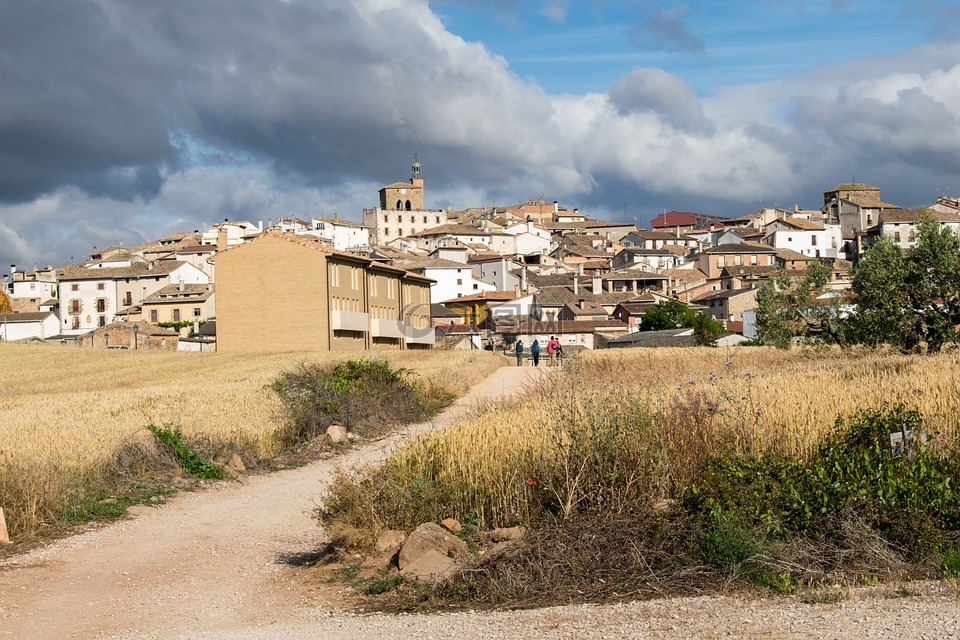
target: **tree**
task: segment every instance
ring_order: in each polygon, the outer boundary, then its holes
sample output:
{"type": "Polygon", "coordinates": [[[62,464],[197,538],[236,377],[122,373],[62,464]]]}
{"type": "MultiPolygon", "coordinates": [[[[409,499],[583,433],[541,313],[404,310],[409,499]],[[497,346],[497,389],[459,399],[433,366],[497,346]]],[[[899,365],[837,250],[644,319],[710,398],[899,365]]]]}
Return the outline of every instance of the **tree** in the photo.
{"type": "Polygon", "coordinates": [[[724,326],[714,318],[691,308],[679,300],[671,299],[660,302],[646,311],[641,319],[640,330],[647,331],[662,330],[680,328],[693,328],[697,344],[705,345],[712,344],[720,336],[726,333],[724,326]]]}
{"type": "Polygon", "coordinates": [[[956,342],[960,336],[956,328],[960,323],[960,238],[931,215],[925,214],[917,221],[917,243],[914,248],[904,251],[884,237],[866,252],[854,272],[853,290],[856,311],[850,320],[851,331],[859,342],[872,345],[887,343],[902,349],[938,351],[947,343],[956,342]]]}
{"type": "Polygon", "coordinates": [[[838,317],[836,305],[823,303],[818,297],[825,292],[830,270],[822,260],[813,260],[802,273],[792,274],[782,270],[759,285],[757,293],[757,323],[758,339],[761,344],[787,349],[791,345],[793,338],[798,336],[810,340],[846,345],[842,324],[838,317]]]}

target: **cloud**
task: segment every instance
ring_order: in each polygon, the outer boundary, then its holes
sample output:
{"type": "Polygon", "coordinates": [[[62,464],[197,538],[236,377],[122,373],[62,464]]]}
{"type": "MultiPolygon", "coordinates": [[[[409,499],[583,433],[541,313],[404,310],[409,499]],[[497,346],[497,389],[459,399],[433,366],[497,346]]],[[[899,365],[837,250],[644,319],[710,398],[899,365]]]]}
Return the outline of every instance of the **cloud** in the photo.
{"type": "Polygon", "coordinates": [[[565,22],[567,15],[567,1],[551,1],[544,3],[540,10],[540,13],[551,21],[557,23],[565,22]]]}
{"type": "Polygon", "coordinates": [[[632,44],[641,50],[657,50],[701,54],[705,53],[705,43],[683,22],[683,17],[692,11],[687,7],[683,5],[669,9],[658,9],[646,20],[631,27],[629,34],[629,38],[632,44]]]}
{"type": "MultiPolygon", "coordinates": [[[[882,187],[885,200],[916,207],[956,175],[960,135],[953,105],[960,104],[960,43],[943,42],[768,83],[733,87],[699,99],[679,76],[651,67],[636,68],[612,84],[607,94],[553,95],[512,73],[504,59],[449,32],[423,0],[355,0],[338,4],[271,0],[170,0],[160,3],[113,0],[6,0],[0,12],[0,264],[60,263],[87,255],[94,245],[132,244],[171,232],[198,229],[220,220],[339,214],[357,221],[364,207],[375,206],[379,186],[405,178],[413,153],[419,153],[427,183],[427,206],[462,208],[545,196],[599,215],[638,216],[642,225],[663,208],[701,209],[716,214],[743,214],[762,201],[815,207],[821,190],[853,176],[882,187]],[[634,210],[623,213],[625,198],[634,210]]],[[[688,37],[686,50],[696,50],[698,40],[682,29],[669,36],[673,47],[688,37]]],[[[684,28],[682,8],[667,13],[665,23],[684,28]]]]}
{"type": "Polygon", "coordinates": [[[711,128],[710,123],[705,119],[699,100],[691,88],[678,76],[656,68],[636,68],[612,86],[609,93],[611,103],[621,115],[651,112],[663,121],[678,129],[687,130],[698,130],[708,132],[711,128]]]}

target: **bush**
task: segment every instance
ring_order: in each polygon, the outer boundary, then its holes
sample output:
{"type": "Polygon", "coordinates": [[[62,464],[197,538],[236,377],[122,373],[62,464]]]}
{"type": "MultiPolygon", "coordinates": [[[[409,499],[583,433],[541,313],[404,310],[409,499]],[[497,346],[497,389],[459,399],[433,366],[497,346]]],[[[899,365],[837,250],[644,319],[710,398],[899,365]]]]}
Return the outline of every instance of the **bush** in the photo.
{"type": "Polygon", "coordinates": [[[283,372],[271,386],[281,399],[289,413],[297,438],[307,440],[323,433],[331,424],[339,423],[365,436],[381,435],[388,427],[421,419],[441,405],[443,400],[434,398],[432,402],[421,388],[410,380],[411,372],[404,368],[393,369],[385,360],[352,360],[330,365],[302,364],[296,372],[283,372]]]}
{"type": "Polygon", "coordinates": [[[891,450],[889,434],[905,428],[919,435],[922,425],[920,413],[901,407],[860,412],[847,423],[838,420],[834,432],[827,436],[806,461],[789,458],[775,453],[759,455],[735,454],[728,450],[710,460],[701,478],[689,488],[685,500],[686,507],[711,519],[729,518],[783,539],[799,536],[815,537],[830,536],[837,513],[845,513],[879,532],[887,540],[904,546],[914,558],[940,547],[947,533],[960,527],[960,496],[957,491],[958,471],[956,463],[935,457],[925,445],[919,443],[906,454],[896,458],[891,450]]]}

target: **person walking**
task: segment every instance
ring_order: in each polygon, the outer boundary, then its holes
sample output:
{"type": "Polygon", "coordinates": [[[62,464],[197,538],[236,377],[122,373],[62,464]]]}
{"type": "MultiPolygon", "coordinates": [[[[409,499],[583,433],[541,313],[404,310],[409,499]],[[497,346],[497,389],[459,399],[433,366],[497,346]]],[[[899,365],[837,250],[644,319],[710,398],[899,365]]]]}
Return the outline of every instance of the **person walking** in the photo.
{"type": "Polygon", "coordinates": [[[533,361],[534,367],[539,366],[540,353],[541,349],[540,344],[536,338],[531,345],[531,353],[533,361]]]}
{"type": "Polygon", "coordinates": [[[522,341],[518,339],[515,349],[516,353],[517,367],[522,366],[522,362],[523,352],[524,346],[522,341]]]}
{"type": "Polygon", "coordinates": [[[551,336],[547,344],[547,354],[548,352],[550,366],[556,366],[557,362],[557,353],[560,348],[560,344],[558,340],[553,336],[551,336]]]}

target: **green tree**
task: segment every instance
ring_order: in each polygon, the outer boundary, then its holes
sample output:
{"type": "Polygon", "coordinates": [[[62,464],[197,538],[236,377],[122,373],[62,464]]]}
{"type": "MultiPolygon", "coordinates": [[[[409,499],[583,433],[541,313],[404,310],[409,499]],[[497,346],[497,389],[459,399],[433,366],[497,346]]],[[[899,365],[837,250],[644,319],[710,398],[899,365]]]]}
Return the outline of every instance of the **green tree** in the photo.
{"type": "Polygon", "coordinates": [[[649,308],[644,314],[639,327],[641,331],[649,331],[682,328],[693,328],[697,343],[702,345],[713,344],[718,337],[726,333],[724,325],[714,318],[691,308],[679,300],[669,299],[658,303],[656,307],[649,308]]]}
{"type": "Polygon", "coordinates": [[[788,349],[794,337],[843,345],[846,343],[842,323],[838,317],[836,305],[825,303],[817,298],[825,292],[830,272],[830,267],[820,260],[813,260],[802,273],[791,273],[781,270],[774,276],[759,284],[757,295],[757,323],[758,339],[761,344],[788,349]]]}
{"type": "Polygon", "coordinates": [[[960,324],[960,238],[931,215],[925,214],[917,221],[917,243],[914,248],[904,251],[884,237],[866,252],[854,272],[853,290],[856,309],[850,323],[852,332],[859,342],[872,345],[886,343],[905,350],[919,350],[940,351],[945,344],[955,342],[960,338],[956,327],[960,324]]]}

